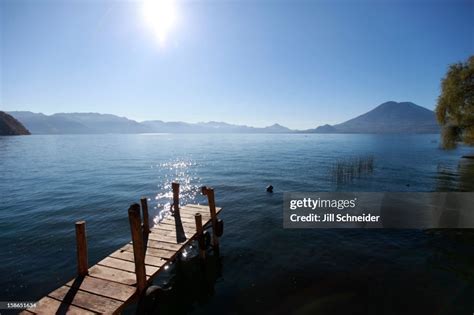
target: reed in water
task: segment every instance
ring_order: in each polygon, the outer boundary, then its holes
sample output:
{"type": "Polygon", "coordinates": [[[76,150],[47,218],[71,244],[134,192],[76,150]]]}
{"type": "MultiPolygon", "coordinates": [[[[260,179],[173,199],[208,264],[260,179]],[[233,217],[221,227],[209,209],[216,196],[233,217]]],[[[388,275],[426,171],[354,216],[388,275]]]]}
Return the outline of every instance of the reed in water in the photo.
{"type": "Polygon", "coordinates": [[[374,167],[374,158],[371,154],[367,156],[354,157],[343,159],[338,161],[332,166],[331,171],[332,180],[339,185],[340,184],[351,182],[356,178],[360,178],[362,176],[366,174],[372,174],[374,167]]]}

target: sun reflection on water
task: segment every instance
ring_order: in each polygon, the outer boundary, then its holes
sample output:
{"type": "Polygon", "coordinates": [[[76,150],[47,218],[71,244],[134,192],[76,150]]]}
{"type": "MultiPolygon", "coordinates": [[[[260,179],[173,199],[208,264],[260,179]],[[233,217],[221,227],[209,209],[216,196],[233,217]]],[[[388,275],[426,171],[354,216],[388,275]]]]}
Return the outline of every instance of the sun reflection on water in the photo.
{"type": "Polygon", "coordinates": [[[154,224],[158,224],[160,222],[167,216],[171,214],[171,206],[173,197],[172,188],[172,183],[177,181],[180,185],[180,204],[183,205],[190,203],[195,203],[196,197],[199,194],[201,185],[201,180],[196,173],[196,168],[197,164],[191,160],[181,159],[178,159],[159,164],[152,168],[158,169],[159,177],[158,192],[154,198],[156,203],[154,209],[156,214],[153,220],[154,224]]]}

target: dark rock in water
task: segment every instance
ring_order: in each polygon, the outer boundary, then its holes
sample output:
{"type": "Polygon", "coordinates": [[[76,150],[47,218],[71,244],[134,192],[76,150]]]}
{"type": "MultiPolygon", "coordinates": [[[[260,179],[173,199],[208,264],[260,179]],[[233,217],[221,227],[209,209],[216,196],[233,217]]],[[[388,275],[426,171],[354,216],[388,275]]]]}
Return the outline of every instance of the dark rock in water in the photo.
{"type": "Polygon", "coordinates": [[[270,185],[266,187],[266,191],[270,193],[273,193],[273,187],[274,186],[270,185]]]}
{"type": "Polygon", "coordinates": [[[12,116],[2,111],[0,111],[0,135],[29,135],[30,133],[19,121],[12,116]]]}

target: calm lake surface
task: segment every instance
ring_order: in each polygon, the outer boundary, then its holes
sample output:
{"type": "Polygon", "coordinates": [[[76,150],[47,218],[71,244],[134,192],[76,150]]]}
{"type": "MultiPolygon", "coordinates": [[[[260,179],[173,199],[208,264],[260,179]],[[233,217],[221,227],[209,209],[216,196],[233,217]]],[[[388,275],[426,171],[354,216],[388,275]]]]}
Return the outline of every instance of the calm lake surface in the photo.
{"type": "MultiPolygon", "coordinates": [[[[347,314],[399,314],[403,313],[438,314],[472,314],[474,307],[474,238],[472,233],[456,231],[445,233],[407,230],[284,230],[282,222],[282,196],[284,191],[420,191],[474,190],[471,165],[460,163],[462,154],[472,153],[474,149],[464,147],[451,151],[439,150],[438,135],[236,135],[81,135],[0,137],[0,300],[35,300],[73,278],[76,269],[75,256],[74,221],[86,219],[91,265],[126,243],[130,238],[127,210],[129,205],[144,195],[150,198],[150,210],[157,221],[171,201],[171,182],[175,180],[182,184],[182,203],[208,203],[199,193],[199,186],[206,185],[214,187],[218,206],[224,207],[221,217],[225,223],[225,231],[221,241],[221,259],[208,261],[215,272],[208,275],[206,285],[196,288],[180,287],[179,282],[192,283],[192,273],[184,271],[179,281],[174,270],[156,282],[177,281],[163,303],[165,310],[174,313],[209,314],[289,314],[330,314],[343,312],[347,314]],[[330,171],[337,161],[358,156],[374,156],[374,171],[346,184],[336,184],[330,171]],[[184,291],[189,300],[178,306],[172,301],[184,291]],[[265,193],[268,183],[275,187],[275,194],[265,193]]],[[[184,263],[186,269],[194,268],[191,260],[184,263]]]]}

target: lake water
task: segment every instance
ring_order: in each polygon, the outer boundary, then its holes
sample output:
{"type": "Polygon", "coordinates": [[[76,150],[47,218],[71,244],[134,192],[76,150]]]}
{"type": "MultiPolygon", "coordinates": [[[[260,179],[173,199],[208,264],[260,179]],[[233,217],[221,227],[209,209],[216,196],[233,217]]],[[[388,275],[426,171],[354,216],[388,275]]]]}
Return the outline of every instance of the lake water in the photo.
{"type": "MultiPolygon", "coordinates": [[[[182,184],[181,203],[207,203],[199,193],[199,186],[214,186],[217,205],[224,208],[221,216],[225,223],[225,233],[221,240],[221,258],[207,262],[216,268],[205,288],[181,288],[173,270],[168,277],[177,283],[162,303],[169,312],[199,314],[289,314],[335,314],[383,314],[419,313],[426,314],[471,314],[474,309],[473,233],[455,231],[444,233],[412,230],[285,230],[282,226],[282,193],[286,191],[405,191],[474,190],[471,165],[459,164],[461,155],[474,151],[465,147],[450,151],[439,150],[438,135],[182,135],[81,135],[0,137],[0,300],[35,300],[71,279],[75,273],[74,221],[87,220],[90,265],[96,262],[128,241],[130,237],[127,213],[128,206],[144,195],[150,198],[151,213],[157,220],[161,210],[168,207],[171,197],[171,182],[175,180],[182,184]],[[370,155],[375,159],[373,172],[343,184],[336,184],[330,170],[338,160],[370,155]],[[189,301],[177,305],[171,302],[184,291],[189,301]],[[265,186],[274,185],[274,194],[266,193],[265,186]]],[[[188,285],[190,274],[179,275],[188,285]]]]}

